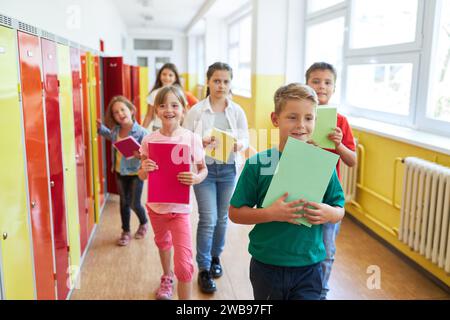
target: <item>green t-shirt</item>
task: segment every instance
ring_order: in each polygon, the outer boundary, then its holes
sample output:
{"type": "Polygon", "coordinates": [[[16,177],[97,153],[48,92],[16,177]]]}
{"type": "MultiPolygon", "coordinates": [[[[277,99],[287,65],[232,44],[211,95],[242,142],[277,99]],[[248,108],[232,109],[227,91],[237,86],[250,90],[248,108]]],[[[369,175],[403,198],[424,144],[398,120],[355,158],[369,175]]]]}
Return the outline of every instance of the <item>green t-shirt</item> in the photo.
{"type": "MultiPolygon", "coordinates": [[[[248,249],[253,258],[263,263],[279,266],[301,267],[317,263],[325,259],[326,254],[323,242],[322,225],[314,225],[310,228],[302,225],[298,225],[282,222],[269,222],[255,225],[249,235],[250,242],[248,249]]],[[[244,206],[262,208],[262,204],[272,179],[281,155],[277,149],[268,149],[247,160],[238,182],[230,203],[234,207],[239,208],[244,206]]],[[[322,202],[332,206],[343,207],[345,202],[344,194],[335,170],[329,183],[322,202]]]]}

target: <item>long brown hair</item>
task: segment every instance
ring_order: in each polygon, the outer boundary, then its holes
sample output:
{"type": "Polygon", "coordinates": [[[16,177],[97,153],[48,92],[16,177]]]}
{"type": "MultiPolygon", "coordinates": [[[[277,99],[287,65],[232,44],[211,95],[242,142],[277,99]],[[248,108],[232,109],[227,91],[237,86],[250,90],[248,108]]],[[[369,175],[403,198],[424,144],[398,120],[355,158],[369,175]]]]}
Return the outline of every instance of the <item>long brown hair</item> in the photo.
{"type": "Polygon", "coordinates": [[[150,93],[162,87],[164,87],[160,78],[162,73],[165,69],[169,69],[171,71],[175,74],[175,81],[173,84],[179,85],[181,88],[181,84],[179,74],[176,66],[172,63],[167,63],[163,65],[159,71],[153,87],[150,93]]]}
{"type": "Polygon", "coordinates": [[[120,102],[124,104],[130,109],[132,116],[133,123],[135,121],[135,117],[136,109],[132,102],[125,97],[120,95],[117,96],[114,96],[109,103],[105,115],[105,125],[109,128],[111,129],[118,125],[119,125],[116,121],[113,116],[112,108],[115,103],[120,102]]]}

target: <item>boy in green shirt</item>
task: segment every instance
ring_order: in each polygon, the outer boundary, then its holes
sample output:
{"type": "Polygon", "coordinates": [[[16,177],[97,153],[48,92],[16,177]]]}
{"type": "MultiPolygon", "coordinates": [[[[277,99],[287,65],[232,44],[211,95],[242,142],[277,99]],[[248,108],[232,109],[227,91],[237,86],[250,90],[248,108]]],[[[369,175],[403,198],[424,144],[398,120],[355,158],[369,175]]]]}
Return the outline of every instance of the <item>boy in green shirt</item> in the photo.
{"type": "Polygon", "coordinates": [[[279,88],[274,96],[275,110],[271,115],[272,123],[279,128],[279,147],[262,152],[247,160],[230,203],[229,217],[233,222],[247,225],[256,224],[250,233],[249,252],[252,256],[250,267],[250,276],[255,300],[293,300],[298,299],[319,300],[322,284],[320,263],[326,256],[322,235],[322,224],[330,222],[335,223],[341,221],[344,215],[344,195],[336,173],[334,172],[325,193],[322,203],[311,202],[306,199],[300,199],[286,203],[287,193],[267,208],[262,208],[262,204],[268,189],[278,162],[289,136],[308,143],[312,135],[315,124],[316,107],[319,99],[313,89],[308,86],[294,83],[279,88]],[[309,228],[299,224],[296,220],[303,215],[313,226],[309,228]],[[295,212],[302,210],[306,213],[301,215],[295,212]]]}

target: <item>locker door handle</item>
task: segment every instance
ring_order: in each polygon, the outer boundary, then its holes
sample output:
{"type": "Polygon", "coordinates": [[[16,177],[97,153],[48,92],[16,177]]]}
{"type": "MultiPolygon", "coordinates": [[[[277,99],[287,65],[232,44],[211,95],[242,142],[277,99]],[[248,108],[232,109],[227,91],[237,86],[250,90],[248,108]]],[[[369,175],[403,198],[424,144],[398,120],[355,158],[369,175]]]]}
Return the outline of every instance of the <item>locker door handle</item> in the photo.
{"type": "Polygon", "coordinates": [[[3,240],[7,240],[8,236],[8,235],[6,232],[2,234],[4,235],[2,236],[3,240]]]}
{"type": "Polygon", "coordinates": [[[56,186],[55,185],[54,181],[50,181],[50,186],[52,187],[56,186]]]}
{"type": "Polygon", "coordinates": [[[31,203],[31,207],[34,208],[36,207],[36,201],[32,201],[31,203]]]}
{"type": "Polygon", "coordinates": [[[75,156],[76,159],[79,159],[80,156],[77,154],[75,156]]]}

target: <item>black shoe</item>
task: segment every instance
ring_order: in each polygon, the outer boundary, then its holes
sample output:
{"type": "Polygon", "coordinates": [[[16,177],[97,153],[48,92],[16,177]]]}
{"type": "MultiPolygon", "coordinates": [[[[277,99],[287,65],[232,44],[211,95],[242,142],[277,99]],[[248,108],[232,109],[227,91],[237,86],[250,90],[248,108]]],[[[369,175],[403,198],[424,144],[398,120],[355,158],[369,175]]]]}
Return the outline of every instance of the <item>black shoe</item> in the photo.
{"type": "Polygon", "coordinates": [[[210,270],[212,271],[210,271],[213,278],[218,278],[222,276],[223,274],[222,266],[221,266],[219,257],[212,257],[212,260],[210,270]]]}
{"type": "Polygon", "coordinates": [[[198,277],[198,284],[200,288],[203,293],[213,293],[217,290],[215,282],[212,278],[211,274],[208,270],[204,270],[199,272],[198,277]]]}

